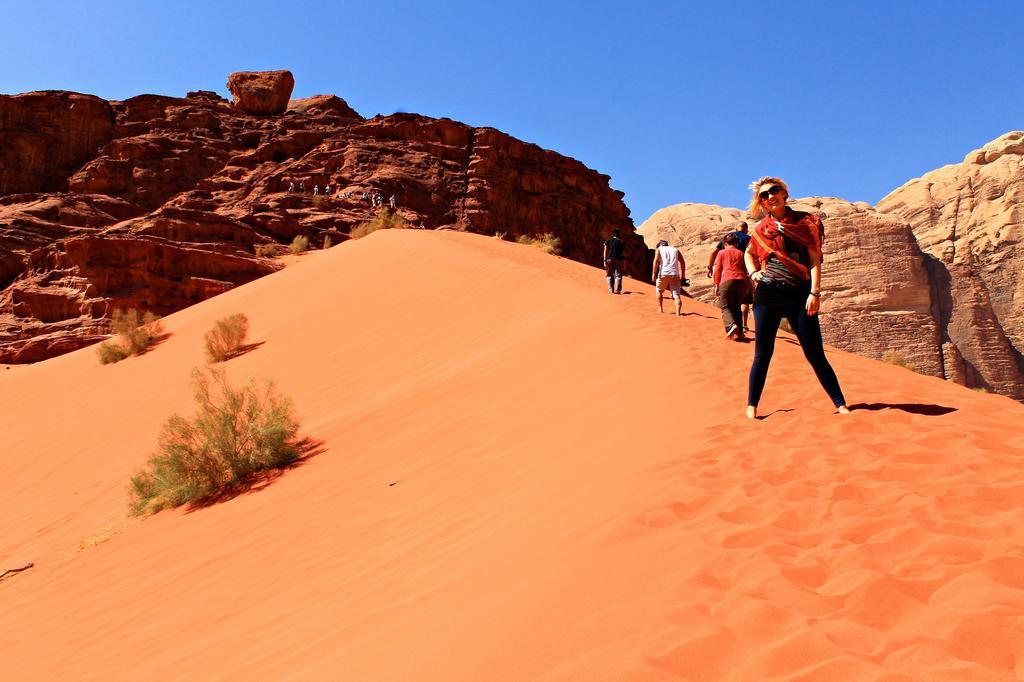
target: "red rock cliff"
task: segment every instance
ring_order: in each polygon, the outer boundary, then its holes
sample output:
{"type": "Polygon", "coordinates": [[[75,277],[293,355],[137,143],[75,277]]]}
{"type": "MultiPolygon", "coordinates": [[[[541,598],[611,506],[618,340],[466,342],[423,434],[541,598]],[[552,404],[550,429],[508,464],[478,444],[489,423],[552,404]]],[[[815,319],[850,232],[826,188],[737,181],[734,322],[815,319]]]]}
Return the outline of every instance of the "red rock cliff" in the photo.
{"type": "Polygon", "coordinates": [[[183,98],[144,94],[118,103],[62,91],[0,97],[0,134],[5,162],[0,174],[0,362],[33,362],[94,342],[107,332],[107,319],[115,307],[139,307],[165,314],[277,269],[274,261],[254,255],[255,245],[285,244],[302,234],[318,246],[328,234],[336,244],[354,227],[376,215],[363,193],[395,197],[398,212],[411,227],[457,229],[515,237],[551,232],[560,238],[565,256],[599,265],[602,241],[617,227],[627,239],[630,270],[642,277],[647,261],[646,249],[636,236],[621,194],[609,187],[609,179],[574,160],[487,128],[475,128],[450,120],[403,113],[366,120],[332,94],[288,102],[289,84],[280,74],[265,82],[250,75],[234,78],[236,106],[212,92],[194,92],[183,98]],[[333,194],[314,198],[312,191],[330,184],[333,194]],[[291,182],[306,192],[288,192],[291,182]]]}

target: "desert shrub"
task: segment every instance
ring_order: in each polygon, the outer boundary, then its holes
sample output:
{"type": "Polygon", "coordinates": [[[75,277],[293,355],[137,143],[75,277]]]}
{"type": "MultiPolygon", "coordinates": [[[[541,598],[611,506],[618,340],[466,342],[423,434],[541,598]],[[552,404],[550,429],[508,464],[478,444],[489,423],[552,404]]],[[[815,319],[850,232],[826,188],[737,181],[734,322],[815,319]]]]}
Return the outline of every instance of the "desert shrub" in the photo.
{"type": "Polygon", "coordinates": [[[494,238],[500,240],[506,240],[507,238],[507,233],[498,231],[494,233],[494,238]]]}
{"type": "Polygon", "coordinates": [[[100,344],[98,348],[98,353],[101,364],[109,364],[118,362],[128,357],[129,353],[123,346],[116,342],[107,341],[100,344]]]}
{"type": "Polygon", "coordinates": [[[791,333],[795,333],[791,325],[787,319],[783,318],[780,323],[780,329],[786,332],[791,333]]]}
{"type": "Polygon", "coordinates": [[[131,355],[137,355],[146,351],[153,343],[156,338],[163,332],[159,317],[149,312],[142,314],[137,309],[122,310],[116,308],[112,316],[111,329],[118,339],[103,342],[98,349],[99,358],[102,364],[107,364],[120,361],[131,355]]]}
{"type": "Polygon", "coordinates": [[[902,355],[895,351],[889,350],[882,354],[881,360],[887,363],[908,369],[912,371],[917,371],[916,367],[905,359],[902,355]]]}
{"type": "Polygon", "coordinates": [[[364,237],[380,229],[401,229],[406,227],[406,222],[405,218],[395,212],[385,208],[381,208],[373,219],[367,222],[361,223],[351,230],[349,234],[350,238],[359,238],[364,237]]]}
{"type": "Polygon", "coordinates": [[[985,394],[991,393],[990,389],[984,386],[975,386],[977,387],[972,387],[971,390],[981,393],[987,393],[985,394]]]}
{"type": "Polygon", "coordinates": [[[312,200],[312,204],[314,208],[322,208],[327,200],[326,196],[317,194],[313,196],[312,200]]]}
{"type": "Polygon", "coordinates": [[[291,401],[278,393],[271,381],[251,382],[239,390],[228,384],[223,368],[193,371],[193,390],[198,409],[190,419],[173,414],[164,425],[158,439],[157,450],[148,460],[147,467],[135,474],[130,481],[130,508],[135,515],[181,505],[205,501],[220,493],[245,487],[257,472],[288,466],[299,458],[298,426],[291,401]]]}
{"type": "Polygon", "coordinates": [[[255,245],[255,255],[262,257],[272,257],[277,255],[277,244],[266,244],[264,245],[255,245]]]}
{"type": "Polygon", "coordinates": [[[238,354],[241,350],[247,336],[249,323],[247,317],[241,313],[237,313],[228,317],[218,320],[210,331],[206,333],[204,337],[207,358],[210,363],[222,362],[238,354]]]}
{"type": "Polygon", "coordinates": [[[518,243],[535,246],[552,255],[559,255],[561,252],[561,246],[560,239],[552,233],[545,233],[539,236],[521,235],[516,239],[518,243]]]}
{"type": "Polygon", "coordinates": [[[321,247],[325,250],[331,248],[332,244],[331,238],[329,234],[324,237],[323,247],[321,247]]]}
{"type": "Polygon", "coordinates": [[[297,235],[293,240],[289,246],[289,249],[292,254],[298,254],[307,251],[309,247],[309,239],[302,235],[297,235]]]}

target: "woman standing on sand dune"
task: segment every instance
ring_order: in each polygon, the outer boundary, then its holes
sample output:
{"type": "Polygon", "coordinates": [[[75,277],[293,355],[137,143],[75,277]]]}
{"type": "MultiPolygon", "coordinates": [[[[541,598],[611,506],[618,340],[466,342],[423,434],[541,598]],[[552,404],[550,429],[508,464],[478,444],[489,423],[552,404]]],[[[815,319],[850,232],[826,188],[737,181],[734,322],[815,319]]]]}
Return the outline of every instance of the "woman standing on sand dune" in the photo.
{"type": "Polygon", "coordinates": [[[764,177],[750,186],[754,193],[750,207],[751,217],[762,218],[755,229],[744,258],[747,272],[756,285],[753,307],[755,323],[755,352],[749,378],[747,418],[756,418],[758,405],[774,350],[776,334],[782,319],[786,318],[795,332],[805,356],[823,387],[840,413],[849,414],[839,382],[824,353],[818,312],[820,304],[821,255],[824,232],[821,220],[815,215],[794,210],[787,205],[788,187],[780,178],[764,177]]]}

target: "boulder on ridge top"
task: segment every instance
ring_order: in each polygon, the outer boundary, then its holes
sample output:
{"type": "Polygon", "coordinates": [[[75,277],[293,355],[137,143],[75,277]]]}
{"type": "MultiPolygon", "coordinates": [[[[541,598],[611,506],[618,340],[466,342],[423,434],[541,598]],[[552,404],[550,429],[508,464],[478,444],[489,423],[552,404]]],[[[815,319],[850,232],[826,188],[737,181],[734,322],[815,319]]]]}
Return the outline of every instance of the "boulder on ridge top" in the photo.
{"type": "Polygon", "coordinates": [[[277,70],[279,71],[235,72],[229,75],[227,87],[233,96],[233,104],[235,108],[246,113],[265,115],[281,114],[285,112],[294,86],[294,77],[289,70],[277,70]]]}

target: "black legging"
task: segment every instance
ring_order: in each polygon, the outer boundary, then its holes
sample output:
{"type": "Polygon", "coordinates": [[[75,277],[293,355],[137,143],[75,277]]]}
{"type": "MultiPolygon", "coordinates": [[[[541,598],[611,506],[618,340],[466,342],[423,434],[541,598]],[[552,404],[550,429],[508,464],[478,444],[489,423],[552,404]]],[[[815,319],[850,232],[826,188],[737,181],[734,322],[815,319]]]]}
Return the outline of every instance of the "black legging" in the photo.
{"type": "Polygon", "coordinates": [[[772,303],[755,303],[753,310],[756,327],[755,332],[755,354],[749,377],[748,405],[757,406],[764,386],[769,366],[774,350],[776,335],[782,319],[786,318],[795,332],[805,356],[812,367],[819,381],[837,408],[846,403],[835,373],[827,359],[824,352],[819,319],[817,315],[808,315],[804,306],[799,304],[783,305],[772,303]]]}

